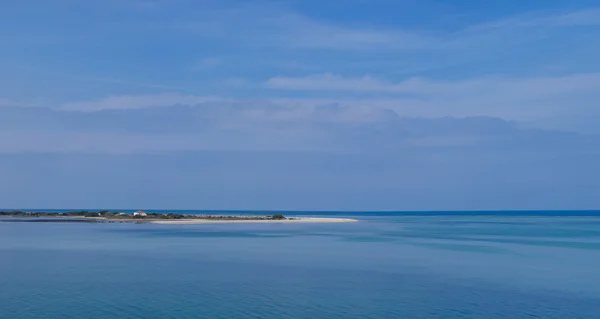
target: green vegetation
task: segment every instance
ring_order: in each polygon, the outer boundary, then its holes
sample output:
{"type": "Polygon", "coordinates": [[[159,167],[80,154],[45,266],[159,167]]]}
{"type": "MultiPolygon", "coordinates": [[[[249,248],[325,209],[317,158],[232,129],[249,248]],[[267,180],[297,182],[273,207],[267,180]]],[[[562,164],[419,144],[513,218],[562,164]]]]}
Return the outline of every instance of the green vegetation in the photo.
{"type": "Polygon", "coordinates": [[[95,220],[114,220],[118,221],[135,220],[194,220],[198,219],[207,220],[281,220],[294,219],[285,217],[283,214],[276,214],[269,216],[245,216],[223,215],[196,215],[186,214],[164,213],[147,213],[147,216],[135,216],[129,213],[115,212],[104,210],[100,211],[83,211],[57,212],[35,212],[13,211],[0,211],[0,217],[29,218],[87,218],[95,220]]]}

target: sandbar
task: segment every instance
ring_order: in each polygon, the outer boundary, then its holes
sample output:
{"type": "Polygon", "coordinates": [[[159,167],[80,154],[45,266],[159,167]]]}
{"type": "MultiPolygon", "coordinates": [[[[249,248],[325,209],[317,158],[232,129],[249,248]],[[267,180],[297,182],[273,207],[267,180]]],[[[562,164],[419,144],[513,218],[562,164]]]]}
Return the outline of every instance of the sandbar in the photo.
{"type": "Polygon", "coordinates": [[[341,223],[356,222],[359,220],[353,219],[345,218],[305,217],[291,217],[290,219],[276,220],[225,220],[227,219],[219,220],[197,219],[164,220],[145,220],[142,222],[147,222],[155,224],[205,224],[228,223],[341,223]]]}
{"type": "Polygon", "coordinates": [[[64,215],[54,213],[36,212],[0,212],[0,220],[32,221],[47,222],[55,221],[68,222],[107,222],[130,223],[174,224],[206,224],[229,223],[341,223],[356,222],[359,220],[347,218],[323,217],[284,217],[282,214],[270,216],[228,216],[230,215],[220,216],[211,215],[205,216],[173,214],[144,214],[144,216],[127,215],[121,214],[104,216],[100,213],[78,212],[68,213],[64,215]]]}

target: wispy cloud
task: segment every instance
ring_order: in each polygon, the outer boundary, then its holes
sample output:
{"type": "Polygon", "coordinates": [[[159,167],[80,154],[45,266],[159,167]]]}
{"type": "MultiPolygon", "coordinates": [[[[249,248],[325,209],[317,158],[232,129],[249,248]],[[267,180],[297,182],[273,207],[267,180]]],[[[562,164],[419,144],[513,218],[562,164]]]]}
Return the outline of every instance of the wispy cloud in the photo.
{"type": "Polygon", "coordinates": [[[141,109],[146,108],[161,107],[179,105],[194,105],[209,102],[227,100],[216,97],[209,97],[189,95],[175,94],[169,94],[148,95],[132,96],[113,96],[98,100],[74,102],[65,103],[57,107],[58,110],[91,112],[105,110],[141,109]]]}
{"type": "MultiPolygon", "coordinates": [[[[274,89],[297,90],[318,94],[319,92],[376,93],[397,97],[384,99],[396,105],[386,103],[387,107],[396,111],[400,114],[407,114],[425,116],[461,116],[484,115],[514,120],[533,121],[549,116],[553,116],[585,113],[596,106],[596,102],[600,95],[600,73],[591,73],[549,77],[485,77],[456,81],[438,81],[422,78],[412,78],[396,83],[367,76],[363,77],[345,77],[328,74],[296,78],[286,77],[278,77],[268,80],[266,85],[274,89]]],[[[372,106],[380,105],[381,99],[372,98],[372,106]]]]}
{"type": "Polygon", "coordinates": [[[486,93],[491,90],[512,91],[516,93],[536,93],[553,94],[587,92],[598,92],[600,88],[600,73],[579,74],[551,77],[486,77],[463,80],[449,81],[436,81],[423,78],[412,78],[396,83],[368,76],[358,77],[345,77],[328,73],[302,77],[275,77],[268,80],[266,84],[269,88],[280,89],[314,91],[342,91],[408,93],[421,93],[425,94],[438,93],[447,93],[464,94],[481,92],[482,89],[486,89],[486,93]]]}
{"type": "Polygon", "coordinates": [[[421,80],[417,79],[408,80],[401,83],[393,83],[374,78],[370,76],[358,77],[345,77],[329,73],[301,77],[274,77],[268,80],[266,84],[269,88],[294,90],[315,91],[342,91],[365,92],[377,92],[400,93],[412,92],[417,89],[421,80]]]}
{"type": "Polygon", "coordinates": [[[112,109],[139,109],[182,105],[221,108],[234,108],[249,114],[258,110],[281,110],[299,115],[328,109],[333,106],[348,110],[390,110],[402,116],[419,116],[432,117],[455,116],[489,116],[518,121],[535,122],[541,125],[545,119],[590,114],[597,106],[596,102],[600,96],[600,73],[590,73],[548,77],[484,77],[455,81],[438,81],[425,78],[411,78],[397,83],[367,76],[363,77],[348,77],[326,74],[304,77],[278,77],[268,80],[264,85],[273,90],[295,90],[309,93],[309,96],[274,97],[255,99],[176,94],[113,96],[104,99],[64,103],[56,108],[62,110],[91,112],[112,109]],[[362,93],[362,96],[352,97],[343,96],[348,93],[362,93]],[[326,94],[334,92],[336,96],[319,97],[321,93],[326,94]]]}
{"type": "Polygon", "coordinates": [[[149,83],[116,78],[102,77],[83,77],[82,79],[84,80],[101,82],[121,85],[127,87],[131,87],[144,88],[164,90],[173,91],[178,91],[183,92],[190,91],[190,89],[168,85],[153,83],[149,83]]]}
{"type": "Polygon", "coordinates": [[[177,28],[184,28],[206,37],[219,37],[227,35],[229,40],[242,42],[248,45],[271,46],[294,48],[372,50],[412,51],[416,50],[451,49],[478,46],[482,43],[494,43],[493,39],[486,38],[486,36],[496,36],[511,40],[504,37],[508,32],[513,36],[512,41],[501,43],[496,42],[495,45],[507,45],[514,41],[520,42],[528,38],[539,37],[535,29],[542,29],[545,33],[552,29],[582,26],[600,26],[600,9],[594,8],[571,12],[536,12],[518,15],[489,22],[469,26],[453,31],[434,29],[409,29],[400,27],[392,28],[360,26],[350,26],[334,21],[313,18],[291,10],[285,7],[261,4],[243,4],[224,10],[209,10],[195,19],[176,22],[177,28]]]}
{"type": "Polygon", "coordinates": [[[420,208],[430,208],[433,196],[438,208],[487,207],[587,207],[598,202],[598,151],[600,147],[600,65],[600,10],[557,11],[541,0],[534,11],[504,17],[501,12],[519,12],[514,1],[500,4],[504,10],[493,11],[488,5],[468,9],[450,1],[431,9],[438,1],[357,1],[369,8],[367,13],[353,1],[338,1],[332,5],[313,1],[161,0],[46,1],[38,0],[12,3],[4,13],[11,19],[0,19],[0,36],[4,42],[0,67],[0,114],[0,176],[7,181],[0,193],[1,202],[30,205],[32,191],[59,206],[87,196],[84,206],[114,198],[125,198],[119,203],[132,206],[132,196],[147,204],[148,199],[171,198],[169,206],[184,204],[181,199],[194,198],[184,205],[211,205],[225,194],[250,201],[234,201],[245,209],[252,203],[278,201],[296,207],[336,208],[379,207],[398,209],[420,197],[420,208]],[[97,189],[108,190],[111,196],[98,196],[97,189]],[[78,187],[87,182],[99,187],[78,187]]]}
{"type": "Polygon", "coordinates": [[[230,41],[242,42],[248,45],[259,46],[272,46],[296,48],[364,49],[368,49],[381,46],[410,49],[421,48],[427,46],[430,40],[426,36],[400,30],[384,30],[343,26],[336,23],[311,18],[280,6],[249,4],[243,4],[224,10],[220,9],[206,11],[195,18],[176,22],[174,28],[184,29],[206,37],[226,37],[230,41]]]}
{"type": "Polygon", "coordinates": [[[115,112],[111,109],[97,112],[78,112],[37,108],[0,108],[0,153],[31,152],[143,153],[154,152],[173,152],[203,150],[315,151],[333,153],[341,152],[360,153],[370,152],[385,153],[417,148],[460,147],[484,147],[488,146],[520,148],[524,145],[545,149],[549,140],[558,143],[573,143],[573,147],[597,145],[598,139],[588,141],[575,134],[520,129],[517,124],[497,118],[483,117],[468,117],[462,118],[448,117],[428,118],[404,117],[390,109],[355,105],[351,106],[331,105],[293,106],[285,101],[266,103],[258,101],[227,103],[205,103],[188,106],[183,105],[150,109],[130,108],[115,112]]]}
{"type": "Polygon", "coordinates": [[[527,95],[535,96],[546,94],[550,95],[561,94],[590,93],[600,93],[600,73],[579,74],[551,77],[485,77],[452,81],[436,81],[423,78],[412,78],[396,83],[368,76],[358,77],[345,77],[329,73],[321,74],[303,77],[273,77],[266,82],[267,87],[277,89],[312,91],[325,91],[389,93],[442,94],[463,95],[467,97],[485,94],[502,95],[509,93],[520,96],[527,95]]]}
{"type": "Polygon", "coordinates": [[[584,26],[600,26],[600,8],[589,8],[589,9],[567,12],[541,13],[537,12],[521,14],[491,22],[485,23],[468,28],[466,31],[484,31],[492,29],[547,28],[577,27],[584,26]]]}

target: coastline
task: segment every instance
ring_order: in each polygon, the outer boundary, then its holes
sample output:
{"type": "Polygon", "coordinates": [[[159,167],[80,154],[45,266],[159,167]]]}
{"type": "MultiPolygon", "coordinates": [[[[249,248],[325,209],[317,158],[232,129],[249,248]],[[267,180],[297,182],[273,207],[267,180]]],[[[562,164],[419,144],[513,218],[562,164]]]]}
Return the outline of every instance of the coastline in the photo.
{"type": "Polygon", "coordinates": [[[147,220],[141,222],[147,222],[155,224],[205,224],[228,223],[340,223],[359,222],[355,219],[346,218],[308,217],[290,217],[293,219],[275,220],[219,220],[197,219],[169,220],[147,220]]]}
{"type": "Polygon", "coordinates": [[[38,220],[41,222],[55,221],[57,222],[70,220],[84,222],[131,223],[159,224],[166,225],[170,224],[175,225],[212,224],[235,223],[343,223],[358,222],[358,219],[329,217],[286,217],[283,219],[265,219],[255,218],[251,216],[220,216],[209,218],[203,218],[199,217],[178,219],[169,219],[145,217],[143,218],[125,218],[103,217],[99,216],[95,217],[77,216],[0,216],[0,221],[4,220],[17,219],[32,221],[38,220]]]}

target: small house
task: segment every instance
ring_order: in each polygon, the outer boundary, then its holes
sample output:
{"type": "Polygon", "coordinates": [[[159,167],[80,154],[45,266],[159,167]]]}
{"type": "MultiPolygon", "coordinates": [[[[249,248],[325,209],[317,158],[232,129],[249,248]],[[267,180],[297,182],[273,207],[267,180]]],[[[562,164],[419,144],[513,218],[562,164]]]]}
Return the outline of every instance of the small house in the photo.
{"type": "Polygon", "coordinates": [[[135,217],[146,217],[147,215],[146,213],[140,210],[139,210],[133,213],[134,218],[135,217]]]}

